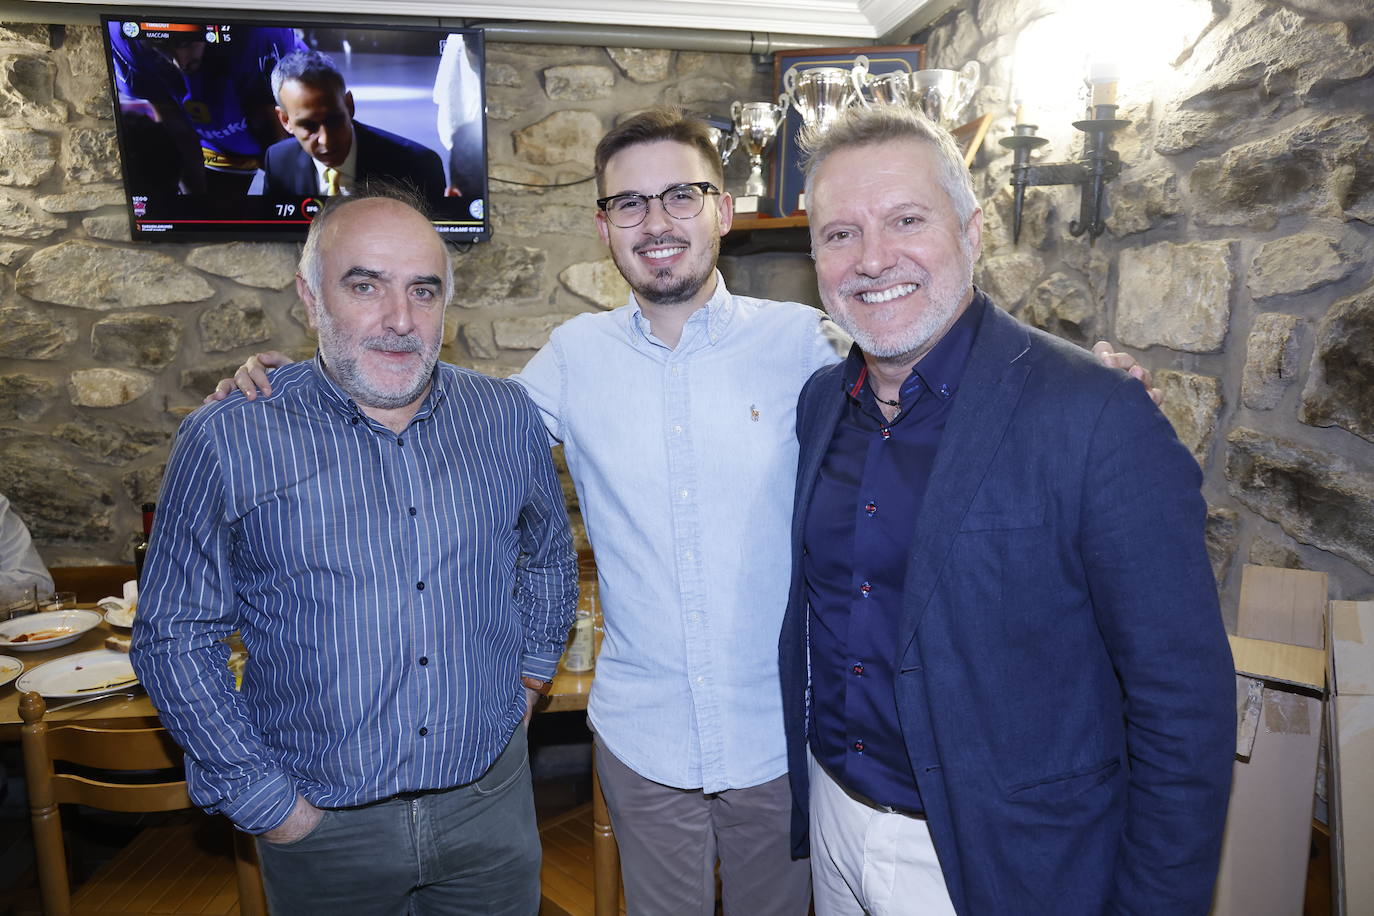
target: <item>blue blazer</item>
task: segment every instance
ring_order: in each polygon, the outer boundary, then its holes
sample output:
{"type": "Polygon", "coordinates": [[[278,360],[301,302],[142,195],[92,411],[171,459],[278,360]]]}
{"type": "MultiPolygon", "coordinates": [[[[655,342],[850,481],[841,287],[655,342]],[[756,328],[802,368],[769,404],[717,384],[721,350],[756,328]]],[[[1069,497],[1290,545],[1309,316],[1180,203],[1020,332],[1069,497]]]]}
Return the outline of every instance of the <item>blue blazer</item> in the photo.
{"type": "MultiPolygon", "coordinates": [[[[986,309],[912,534],[898,647],[898,717],[949,891],[960,914],[1204,914],[1210,907],[1230,786],[1235,726],[1233,668],[1204,541],[1205,512],[1199,467],[1137,382],[1104,367],[1090,353],[1016,321],[978,294],[971,307],[986,309]]],[[[797,425],[800,452],[792,542],[794,575],[780,642],[780,666],[792,790],[794,854],[806,855],[808,806],[806,597],[801,571],[803,527],[820,465],[844,405],[840,364],[817,371],[800,394],[797,425]]]]}
{"type": "MultiPolygon", "coordinates": [[[[400,136],[354,120],[354,141],[358,146],[356,165],[358,184],[366,184],[369,180],[378,179],[410,186],[427,200],[441,198],[446,190],[442,160],[433,150],[400,136]]],[[[263,167],[264,174],[263,193],[276,196],[313,195],[318,194],[319,180],[312,158],[294,137],[288,137],[271,145],[264,154],[263,167]]]]}

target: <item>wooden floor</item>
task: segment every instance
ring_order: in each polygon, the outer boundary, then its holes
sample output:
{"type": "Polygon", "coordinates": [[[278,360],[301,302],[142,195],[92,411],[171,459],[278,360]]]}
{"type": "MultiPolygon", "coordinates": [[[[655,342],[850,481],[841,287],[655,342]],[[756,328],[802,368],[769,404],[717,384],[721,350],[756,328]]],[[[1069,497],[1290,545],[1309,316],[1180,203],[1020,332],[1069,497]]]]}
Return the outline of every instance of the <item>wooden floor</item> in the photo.
{"type": "MultiPolygon", "coordinates": [[[[592,806],[588,803],[545,821],[540,827],[543,857],[541,872],[542,892],[540,916],[594,916],[594,889],[592,858],[593,819],[592,806]]],[[[623,893],[619,912],[624,912],[623,893]]]]}

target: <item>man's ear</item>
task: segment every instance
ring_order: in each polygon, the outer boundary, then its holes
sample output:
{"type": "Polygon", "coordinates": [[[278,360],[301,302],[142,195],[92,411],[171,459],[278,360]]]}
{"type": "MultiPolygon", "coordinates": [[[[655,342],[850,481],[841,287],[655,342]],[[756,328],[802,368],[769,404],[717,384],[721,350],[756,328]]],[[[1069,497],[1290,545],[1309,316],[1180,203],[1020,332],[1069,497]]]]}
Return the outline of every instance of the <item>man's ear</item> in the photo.
{"type": "Polygon", "coordinates": [[[295,277],[295,285],[299,297],[305,305],[308,325],[311,330],[319,331],[316,319],[316,311],[318,304],[303,276],[297,273],[295,277]]]}
{"type": "Polygon", "coordinates": [[[595,214],[597,229],[603,244],[609,246],[609,236],[610,226],[604,211],[598,209],[595,214]]]}
{"type": "Polygon", "coordinates": [[[719,217],[720,235],[724,236],[729,232],[733,222],[733,197],[728,191],[722,191],[719,195],[720,200],[717,205],[717,210],[719,217]]]}
{"type": "Polygon", "coordinates": [[[354,118],[355,108],[354,99],[351,90],[347,90],[344,95],[344,100],[350,119],[354,118]]]}
{"type": "Polygon", "coordinates": [[[971,261],[976,262],[980,258],[982,249],[981,237],[983,218],[983,211],[977,207],[970,216],[968,223],[964,230],[971,254],[971,261]]]}
{"type": "Polygon", "coordinates": [[[279,106],[275,106],[274,110],[281,126],[288,134],[290,133],[289,122],[289,118],[285,111],[279,106]]]}

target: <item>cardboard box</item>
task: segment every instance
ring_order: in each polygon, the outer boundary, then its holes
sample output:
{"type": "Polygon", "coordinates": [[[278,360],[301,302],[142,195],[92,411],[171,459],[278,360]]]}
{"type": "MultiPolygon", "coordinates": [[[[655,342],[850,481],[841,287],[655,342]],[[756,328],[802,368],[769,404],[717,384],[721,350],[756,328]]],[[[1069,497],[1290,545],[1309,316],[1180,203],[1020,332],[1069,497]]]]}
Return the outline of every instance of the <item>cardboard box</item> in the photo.
{"type": "Polygon", "coordinates": [[[1335,601],[1331,603],[1331,663],[1333,696],[1328,720],[1331,734],[1332,762],[1329,784],[1335,882],[1333,897],[1337,914],[1374,914],[1374,602],[1335,601]]]}
{"type": "Polygon", "coordinates": [[[1221,916],[1293,916],[1303,911],[1312,822],[1313,800],[1323,716],[1323,695],[1326,681],[1325,618],[1328,578],[1322,573],[1247,565],[1244,569],[1236,636],[1231,639],[1238,675],[1238,709],[1249,697],[1253,738],[1248,759],[1239,754],[1234,766],[1232,791],[1212,913],[1221,916]]]}

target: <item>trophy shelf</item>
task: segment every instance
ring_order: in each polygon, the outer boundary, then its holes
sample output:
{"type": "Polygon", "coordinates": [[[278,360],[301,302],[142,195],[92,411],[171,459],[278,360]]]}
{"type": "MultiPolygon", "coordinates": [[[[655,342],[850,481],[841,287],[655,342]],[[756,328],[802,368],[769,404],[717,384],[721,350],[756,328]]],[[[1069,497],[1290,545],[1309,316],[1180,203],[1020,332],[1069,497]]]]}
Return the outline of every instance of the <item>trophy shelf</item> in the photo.
{"type": "Polygon", "coordinates": [[[809,222],[805,214],[781,217],[758,216],[754,215],[736,217],[729,232],[721,240],[721,255],[736,256],[770,252],[810,252],[809,222]]]}

